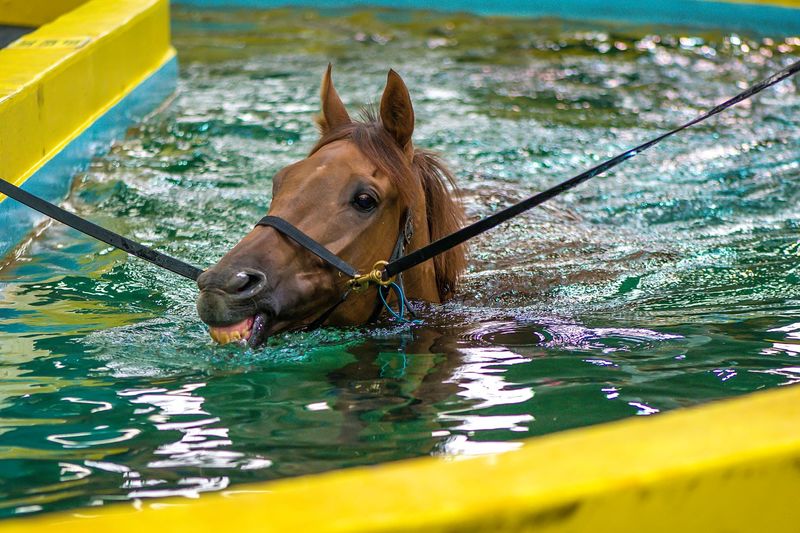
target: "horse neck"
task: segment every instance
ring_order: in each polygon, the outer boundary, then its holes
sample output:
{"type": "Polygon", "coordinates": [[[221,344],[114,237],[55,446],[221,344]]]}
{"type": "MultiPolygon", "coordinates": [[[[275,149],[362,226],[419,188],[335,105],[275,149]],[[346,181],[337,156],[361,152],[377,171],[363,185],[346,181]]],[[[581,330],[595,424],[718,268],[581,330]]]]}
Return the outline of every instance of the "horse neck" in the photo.
{"type": "MultiPolygon", "coordinates": [[[[406,297],[410,299],[421,300],[436,303],[440,303],[436,280],[436,273],[433,260],[429,260],[403,273],[403,281],[406,297]]],[[[430,243],[430,232],[426,207],[425,195],[420,193],[418,202],[410,208],[413,224],[413,235],[405,250],[406,254],[418,249],[430,243]]]]}

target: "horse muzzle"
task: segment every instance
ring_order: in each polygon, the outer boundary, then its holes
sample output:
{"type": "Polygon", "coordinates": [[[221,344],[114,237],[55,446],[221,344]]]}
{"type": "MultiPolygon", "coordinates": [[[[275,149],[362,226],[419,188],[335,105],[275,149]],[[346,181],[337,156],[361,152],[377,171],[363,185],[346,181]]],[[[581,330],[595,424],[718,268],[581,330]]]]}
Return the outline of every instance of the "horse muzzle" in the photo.
{"type": "Polygon", "coordinates": [[[276,314],[271,302],[271,291],[265,274],[257,269],[245,268],[235,272],[225,271],[221,272],[212,268],[202,273],[197,280],[200,293],[196,303],[198,313],[202,321],[208,325],[211,337],[220,344],[226,344],[232,342],[242,342],[254,347],[262,343],[269,332],[269,326],[276,314]]]}

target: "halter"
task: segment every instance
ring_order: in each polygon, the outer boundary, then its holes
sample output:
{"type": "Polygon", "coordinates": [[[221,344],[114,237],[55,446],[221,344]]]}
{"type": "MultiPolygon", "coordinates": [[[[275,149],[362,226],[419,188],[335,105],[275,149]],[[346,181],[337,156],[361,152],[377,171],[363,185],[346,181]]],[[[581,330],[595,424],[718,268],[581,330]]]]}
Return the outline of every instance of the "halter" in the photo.
{"type": "Polygon", "coordinates": [[[366,274],[360,274],[358,270],[340,257],[287,221],[279,217],[268,215],[257,222],[256,226],[271,227],[290,239],[300,246],[318,257],[334,268],[350,278],[344,291],[338,301],[307,326],[306,329],[311,330],[320,327],[340,305],[344,303],[352,291],[357,293],[366,291],[372,283],[378,286],[378,296],[368,322],[376,321],[384,306],[391,310],[386,302],[385,291],[394,284],[398,287],[401,312],[405,304],[403,292],[402,272],[385,280],[383,276],[384,268],[404,255],[405,248],[410,242],[413,235],[413,221],[410,209],[406,209],[403,214],[400,230],[388,261],[379,261],[374,264],[371,271],[366,274]]]}

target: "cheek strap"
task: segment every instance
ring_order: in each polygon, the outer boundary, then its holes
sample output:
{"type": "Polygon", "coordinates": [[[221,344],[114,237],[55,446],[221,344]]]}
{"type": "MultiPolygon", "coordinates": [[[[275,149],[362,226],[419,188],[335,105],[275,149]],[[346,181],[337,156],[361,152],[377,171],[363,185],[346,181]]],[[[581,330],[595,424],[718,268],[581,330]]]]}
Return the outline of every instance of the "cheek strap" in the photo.
{"type": "MultiPolygon", "coordinates": [[[[351,291],[365,290],[372,281],[377,285],[381,292],[385,285],[394,284],[395,278],[385,281],[380,278],[379,265],[386,265],[387,261],[381,261],[374,266],[372,273],[365,275],[360,275],[357,269],[326,248],[290,223],[279,217],[269,215],[262,218],[256,225],[273,228],[350,278],[349,288],[345,291],[337,302],[305,328],[314,329],[321,326],[333,312],[337,308],[346,300],[351,291]],[[371,278],[377,276],[376,280],[371,278]]],[[[399,233],[388,262],[394,261],[403,255],[406,247],[410,243],[413,233],[413,222],[410,209],[406,209],[403,216],[399,233]]],[[[372,314],[368,322],[375,320],[380,313],[384,306],[388,307],[383,298],[383,294],[379,291],[379,296],[372,314]]],[[[402,295],[402,276],[398,276],[396,284],[402,295]]]]}

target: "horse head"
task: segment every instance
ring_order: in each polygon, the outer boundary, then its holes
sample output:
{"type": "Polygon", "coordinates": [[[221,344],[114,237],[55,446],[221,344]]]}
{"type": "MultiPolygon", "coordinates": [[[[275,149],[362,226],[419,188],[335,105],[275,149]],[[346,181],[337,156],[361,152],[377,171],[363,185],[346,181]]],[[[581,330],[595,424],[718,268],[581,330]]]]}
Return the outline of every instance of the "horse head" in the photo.
{"type": "MultiPolygon", "coordinates": [[[[307,157],[280,170],[272,179],[273,194],[268,214],[283,219],[364,273],[378,261],[388,259],[400,237],[407,237],[405,252],[410,252],[463,226],[464,215],[460,204],[451,197],[448,184],[453,185],[451,174],[434,154],[413,146],[414,113],[408,90],[398,74],[390,70],[377,117],[367,111],[363,121],[352,120],[333,85],[330,65],[324,76],[321,89],[322,111],[317,121],[322,135],[307,157]],[[414,232],[403,232],[408,224],[414,232]]],[[[269,336],[283,331],[305,328],[312,324],[347,325],[363,324],[374,314],[377,291],[374,287],[341,301],[350,279],[274,228],[258,225],[214,265],[201,274],[197,281],[200,293],[196,304],[200,318],[210,326],[210,334],[218,342],[244,341],[255,347],[269,336]]],[[[408,298],[438,303],[452,295],[465,264],[465,250],[460,246],[404,273],[405,294],[408,298]]]]}

